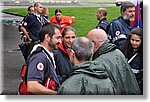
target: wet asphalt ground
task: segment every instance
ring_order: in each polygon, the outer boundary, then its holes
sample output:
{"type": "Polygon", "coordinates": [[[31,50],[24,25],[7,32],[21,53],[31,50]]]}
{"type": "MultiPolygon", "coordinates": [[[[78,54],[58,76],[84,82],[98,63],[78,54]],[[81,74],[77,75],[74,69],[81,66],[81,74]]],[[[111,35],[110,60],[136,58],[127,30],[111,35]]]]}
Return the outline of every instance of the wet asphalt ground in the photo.
{"type": "Polygon", "coordinates": [[[19,33],[16,26],[12,25],[10,25],[2,24],[3,29],[2,27],[3,34],[2,32],[3,36],[2,34],[3,42],[3,48],[2,52],[3,60],[2,59],[3,67],[3,79],[2,84],[3,82],[3,86],[2,90],[3,89],[1,94],[6,95],[13,95],[17,94],[18,89],[19,85],[19,84],[21,81],[20,75],[21,67],[24,63],[24,61],[21,51],[19,49],[18,44],[22,43],[21,42],[19,33]]]}
{"type": "Polygon", "coordinates": [[[20,75],[21,69],[21,67],[24,63],[24,59],[18,45],[22,42],[20,38],[20,35],[18,31],[18,27],[19,21],[20,21],[24,18],[7,14],[1,13],[0,21],[1,27],[1,37],[2,41],[1,51],[2,49],[1,56],[1,62],[3,67],[1,71],[2,75],[1,87],[1,94],[4,95],[16,95],[18,91],[19,85],[19,84],[21,81],[20,75]]]}

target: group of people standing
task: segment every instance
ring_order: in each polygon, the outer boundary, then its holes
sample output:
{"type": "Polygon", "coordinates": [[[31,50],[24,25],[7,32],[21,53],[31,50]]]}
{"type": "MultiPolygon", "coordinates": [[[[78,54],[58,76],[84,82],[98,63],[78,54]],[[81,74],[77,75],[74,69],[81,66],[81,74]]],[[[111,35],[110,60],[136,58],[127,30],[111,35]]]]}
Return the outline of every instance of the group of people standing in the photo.
{"type": "Polygon", "coordinates": [[[39,3],[35,3],[34,8],[34,13],[24,18],[23,22],[20,28],[27,30],[25,36],[29,36],[31,40],[29,53],[25,60],[27,63],[28,68],[27,75],[27,91],[33,94],[70,95],[72,94],[77,95],[139,95],[143,93],[143,73],[143,63],[142,48],[143,39],[142,37],[143,33],[142,29],[138,28],[134,29],[128,33],[122,32],[127,30],[123,27],[128,27],[126,21],[133,17],[134,13],[134,6],[127,6],[133,3],[127,2],[121,6],[121,18],[126,25],[119,23],[111,24],[106,20],[107,12],[106,8],[99,8],[97,14],[96,13],[97,19],[100,21],[97,27],[88,32],[87,37],[78,37],[74,28],[69,26],[75,22],[75,17],[63,16],[60,9],[55,9],[55,16],[51,17],[50,22],[42,13],[43,9],[43,5],[39,3]],[[113,39],[114,38],[110,39],[109,34],[113,37],[111,34],[112,33],[121,41],[119,36],[122,34],[126,36],[124,43],[118,46],[113,39]],[[110,30],[113,29],[114,33],[110,30]]]}
{"type": "MultiPolygon", "coordinates": [[[[96,13],[97,19],[97,20],[99,20],[98,26],[97,24],[96,28],[98,28],[103,29],[107,34],[110,41],[115,44],[118,49],[122,51],[122,52],[125,56],[132,70],[135,75],[142,93],[143,93],[143,28],[135,27],[133,30],[130,23],[134,21],[136,17],[135,16],[135,6],[133,3],[129,2],[122,2],[120,10],[121,16],[114,20],[113,20],[109,23],[107,20],[107,12],[106,8],[99,8],[97,14],[96,13]]],[[[138,11],[142,13],[144,11],[138,11]]],[[[143,8],[140,9],[143,10],[143,8]]],[[[141,6],[143,7],[142,4],[141,6]]],[[[142,16],[141,18],[143,18],[142,16]]]]}

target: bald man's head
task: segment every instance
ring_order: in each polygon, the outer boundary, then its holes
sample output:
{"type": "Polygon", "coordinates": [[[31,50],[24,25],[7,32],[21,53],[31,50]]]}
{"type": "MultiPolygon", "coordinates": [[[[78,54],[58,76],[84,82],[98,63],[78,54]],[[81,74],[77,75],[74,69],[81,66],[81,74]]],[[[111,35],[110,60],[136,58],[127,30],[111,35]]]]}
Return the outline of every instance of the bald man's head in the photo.
{"type": "Polygon", "coordinates": [[[105,31],[101,29],[92,29],[92,30],[88,32],[87,37],[92,40],[104,41],[107,40],[107,35],[105,31]]]}
{"type": "Polygon", "coordinates": [[[102,47],[101,46],[107,39],[107,35],[105,31],[101,29],[92,29],[92,30],[88,32],[87,37],[89,39],[93,42],[94,42],[94,52],[95,52],[100,48],[98,47],[102,47]]]}

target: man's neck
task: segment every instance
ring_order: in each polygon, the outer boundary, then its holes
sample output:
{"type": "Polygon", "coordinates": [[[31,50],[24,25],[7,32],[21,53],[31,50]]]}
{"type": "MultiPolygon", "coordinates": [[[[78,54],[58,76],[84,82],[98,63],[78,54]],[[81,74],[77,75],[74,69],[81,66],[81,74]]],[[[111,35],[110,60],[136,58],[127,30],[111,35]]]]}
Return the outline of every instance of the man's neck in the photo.
{"type": "Polygon", "coordinates": [[[50,52],[54,51],[52,50],[54,49],[48,46],[48,45],[43,42],[39,43],[47,50],[50,52]]]}
{"type": "Polygon", "coordinates": [[[34,15],[38,16],[39,18],[41,14],[37,13],[39,12],[34,12],[34,15]]]}
{"type": "Polygon", "coordinates": [[[130,20],[126,19],[122,16],[123,20],[129,25],[130,25],[130,20]]]}
{"type": "Polygon", "coordinates": [[[79,64],[85,62],[87,61],[80,61],[76,59],[74,60],[74,64],[79,64]]]}
{"type": "Polygon", "coordinates": [[[106,17],[101,17],[100,21],[103,21],[101,20],[106,19],[106,17]]]}

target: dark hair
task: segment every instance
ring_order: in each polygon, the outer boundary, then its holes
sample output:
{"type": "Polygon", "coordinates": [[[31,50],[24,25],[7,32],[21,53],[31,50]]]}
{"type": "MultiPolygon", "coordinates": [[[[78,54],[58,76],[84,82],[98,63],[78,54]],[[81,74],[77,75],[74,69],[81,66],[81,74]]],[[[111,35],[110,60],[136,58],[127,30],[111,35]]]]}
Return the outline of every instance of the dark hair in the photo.
{"type": "Polygon", "coordinates": [[[68,26],[64,28],[62,33],[62,37],[64,37],[65,36],[67,31],[73,31],[76,35],[76,32],[74,28],[70,26],[68,26]]]}
{"type": "Polygon", "coordinates": [[[127,8],[131,7],[135,7],[135,6],[133,3],[129,2],[122,2],[121,7],[120,13],[121,11],[121,13],[126,11],[127,8]]]}
{"type": "Polygon", "coordinates": [[[94,46],[91,40],[88,39],[84,37],[78,37],[80,38],[75,38],[72,43],[72,50],[74,51],[76,58],[80,61],[89,61],[93,53],[93,50],[94,46]],[[84,40],[87,39],[86,41],[84,40]]]}
{"type": "Polygon", "coordinates": [[[39,6],[39,4],[42,4],[40,2],[36,2],[34,5],[34,7],[39,6]]]}
{"type": "Polygon", "coordinates": [[[42,28],[39,33],[40,42],[43,42],[46,34],[48,34],[51,38],[55,33],[55,29],[59,29],[59,30],[61,29],[57,26],[53,24],[48,22],[49,23],[44,24],[42,27],[42,28]]]}
{"type": "Polygon", "coordinates": [[[30,8],[34,7],[32,5],[28,7],[28,11],[30,11],[30,8]]]}
{"type": "Polygon", "coordinates": [[[143,54],[143,29],[141,28],[134,28],[131,32],[127,37],[125,44],[121,47],[121,49],[127,59],[131,54],[132,56],[133,49],[131,45],[130,40],[132,35],[135,34],[139,36],[140,36],[141,42],[140,46],[138,50],[138,53],[140,53],[142,58],[143,54]]]}
{"type": "Polygon", "coordinates": [[[56,9],[55,12],[55,16],[59,11],[62,15],[62,11],[60,9],[56,9]]]}

